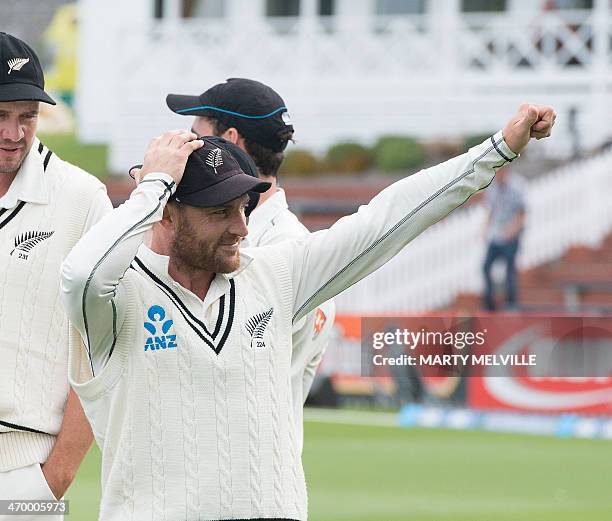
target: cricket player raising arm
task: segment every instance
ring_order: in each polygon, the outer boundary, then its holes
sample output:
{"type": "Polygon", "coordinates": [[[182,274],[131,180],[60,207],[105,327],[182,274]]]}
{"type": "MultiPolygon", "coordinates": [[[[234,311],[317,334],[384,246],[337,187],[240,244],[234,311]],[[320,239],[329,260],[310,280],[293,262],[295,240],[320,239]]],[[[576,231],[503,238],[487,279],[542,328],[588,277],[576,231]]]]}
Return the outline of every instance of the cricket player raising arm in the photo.
{"type": "Polygon", "coordinates": [[[249,191],[265,191],[270,184],[242,173],[232,156],[222,147],[185,131],[170,132],[151,141],[141,170],[135,174],[139,184],[126,203],[109,214],[80,240],[62,266],[62,291],[69,317],[80,332],[84,345],[73,337],[70,355],[70,380],[81,400],[103,456],[101,520],[218,520],[307,519],[307,494],[293,415],[290,377],[292,325],[316,307],[383,265],[411,240],[491,182],[497,169],[515,158],[531,139],[549,136],[556,115],[551,107],[523,105],[502,131],[462,155],[391,185],[356,213],[342,219],[328,230],[266,247],[240,250],[240,241],[247,233],[244,211],[249,191]],[[146,231],[152,230],[151,249],[141,243],[146,231]]]}
{"type": "MultiPolygon", "coordinates": [[[[166,101],[170,109],[183,116],[195,116],[191,129],[195,134],[220,136],[237,145],[251,156],[262,179],[271,183],[271,188],[262,194],[248,221],[248,237],[242,242],[243,246],[264,246],[302,237],[309,233],[307,229],[289,209],[285,193],[278,182],[279,171],[284,159],[284,151],[294,135],[294,128],[285,102],[277,92],[269,86],[254,80],[242,78],[231,78],[224,82],[213,86],[198,96],[169,94],[166,101]]],[[[291,365],[291,387],[298,444],[301,452],[303,441],[303,406],[312,387],[318,367],[331,337],[336,305],[331,300],[320,305],[293,325],[291,365]]]]}

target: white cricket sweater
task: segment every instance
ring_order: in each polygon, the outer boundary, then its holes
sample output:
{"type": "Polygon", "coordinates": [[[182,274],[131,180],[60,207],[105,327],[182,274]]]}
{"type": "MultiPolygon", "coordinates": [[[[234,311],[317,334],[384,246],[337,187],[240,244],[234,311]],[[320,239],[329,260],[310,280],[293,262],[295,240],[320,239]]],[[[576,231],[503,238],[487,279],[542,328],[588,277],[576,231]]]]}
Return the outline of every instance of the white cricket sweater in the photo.
{"type": "Polygon", "coordinates": [[[242,251],[239,271],[215,277],[203,301],[171,279],[167,272],[168,259],[142,248],[142,237],[161,216],[174,184],[167,174],[148,174],[123,206],[114,210],[79,241],[62,266],[62,290],[68,315],[86,343],[71,342],[69,374],[91,424],[103,456],[101,520],[199,520],[282,518],[307,519],[306,490],[291,404],[290,379],[291,328],[300,318],[385,263],[427,227],[439,220],[493,180],[495,170],[514,157],[499,134],[463,155],[391,185],[355,214],[341,219],[328,230],[271,246],[242,251]],[[91,357],[97,353],[111,351],[110,361],[92,378],[91,357]]]}
{"type": "Polygon", "coordinates": [[[68,321],[59,299],[59,269],[63,260],[91,222],[112,209],[102,183],[78,168],[63,161],[36,140],[9,190],[0,200],[0,471],[6,471],[46,460],[53,446],[62,421],[64,407],[69,387],[67,375],[68,351],[68,321]]]}
{"type": "MultiPolygon", "coordinates": [[[[336,308],[333,300],[328,300],[293,325],[291,368],[291,391],[300,454],[303,446],[303,406],[312,386],[318,367],[332,335],[336,308]]],[[[280,243],[286,240],[299,238],[308,235],[309,231],[289,209],[284,190],[279,187],[276,192],[250,214],[248,227],[249,233],[244,242],[245,247],[257,247],[280,243]]]]}

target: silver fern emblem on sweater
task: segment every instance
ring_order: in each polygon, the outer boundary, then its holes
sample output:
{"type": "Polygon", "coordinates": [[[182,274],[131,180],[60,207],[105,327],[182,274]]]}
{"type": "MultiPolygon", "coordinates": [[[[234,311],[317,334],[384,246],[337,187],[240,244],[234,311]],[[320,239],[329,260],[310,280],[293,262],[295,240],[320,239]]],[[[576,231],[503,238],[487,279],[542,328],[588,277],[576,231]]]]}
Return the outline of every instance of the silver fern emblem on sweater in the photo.
{"type": "Polygon", "coordinates": [[[223,162],[222,153],[220,148],[216,148],[211,150],[208,155],[206,159],[206,164],[214,169],[216,175],[217,173],[217,167],[222,166],[223,162]]]}
{"type": "Polygon", "coordinates": [[[273,313],[273,308],[270,308],[268,311],[256,314],[248,320],[245,327],[251,336],[251,347],[264,348],[266,347],[264,339],[264,333],[266,328],[269,323],[273,313]]]}
{"type": "Polygon", "coordinates": [[[18,252],[18,257],[27,261],[28,255],[33,248],[41,242],[49,238],[53,235],[54,231],[47,232],[33,231],[25,232],[15,237],[14,244],[14,248],[9,255],[13,255],[14,252],[18,252]]]}
{"type": "Polygon", "coordinates": [[[10,75],[13,70],[17,71],[21,70],[22,67],[29,62],[29,58],[15,58],[8,60],[7,63],[9,67],[8,73],[10,75]]]}

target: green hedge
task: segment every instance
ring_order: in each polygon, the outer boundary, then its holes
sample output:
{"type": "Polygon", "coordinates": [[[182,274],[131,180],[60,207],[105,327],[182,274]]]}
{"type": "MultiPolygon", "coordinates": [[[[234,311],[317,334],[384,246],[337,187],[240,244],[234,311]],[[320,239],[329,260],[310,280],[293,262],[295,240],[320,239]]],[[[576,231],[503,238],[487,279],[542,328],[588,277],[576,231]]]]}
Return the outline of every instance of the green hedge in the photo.
{"type": "Polygon", "coordinates": [[[373,159],[371,150],[361,144],[349,142],[339,143],[330,147],[327,152],[325,160],[325,164],[326,170],[343,173],[357,173],[362,172],[370,168],[373,163],[373,159]]]}
{"type": "Polygon", "coordinates": [[[413,170],[423,165],[425,161],[426,157],[425,151],[419,142],[412,137],[395,135],[387,135],[380,138],[374,147],[374,163],[376,168],[385,172],[390,172],[404,170],[413,170]]]}
{"type": "Polygon", "coordinates": [[[286,153],[286,155],[280,170],[280,176],[300,176],[314,174],[320,171],[320,164],[316,157],[310,151],[299,149],[293,149],[286,153]]]}
{"type": "Polygon", "coordinates": [[[477,134],[466,137],[463,144],[464,152],[475,146],[480,144],[494,134],[494,132],[483,134],[477,134]]]}

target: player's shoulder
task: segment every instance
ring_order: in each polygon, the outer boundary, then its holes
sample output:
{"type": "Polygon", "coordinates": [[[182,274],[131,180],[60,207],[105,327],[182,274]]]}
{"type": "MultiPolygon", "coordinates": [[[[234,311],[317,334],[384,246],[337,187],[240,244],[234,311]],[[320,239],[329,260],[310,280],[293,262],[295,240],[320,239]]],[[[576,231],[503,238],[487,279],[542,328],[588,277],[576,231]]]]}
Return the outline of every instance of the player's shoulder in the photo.
{"type": "Polygon", "coordinates": [[[143,269],[142,265],[135,259],[129,266],[121,280],[121,284],[126,292],[126,296],[125,301],[134,309],[144,308],[146,302],[151,300],[152,292],[156,286],[151,274],[150,268],[143,269]]]}
{"type": "Polygon", "coordinates": [[[302,224],[294,213],[287,209],[278,214],[271,222],[269,226],[262,235],[259,244],[264,245],[274,244],[283,241],[303,237],[309,234],[309,230],[302,224]]]}
{"type": "Polygon", "coordinates": [[[295,213],[288,209],[283,210],[285,211],[280,212],[277,217],[272,221],[277,225],[285,228],[292,231],[295,236],[308,234],[309,232],[305,225],[301,222],[295,213]]]}
{"type": "Polygon", "coordinates": [[[272,244],[268,244],[260,246],[247,246],[240,251],[245,255],[241,262],[247,262],[250,270],[277,260],[285,255],[283,244],[276,243],[272,244]]]}
{"type": "Polygon", "coordinates": [[[247,269],[241,270],[242,274],[259,279],[273,279],[277,276],[277,272],[288,270],[289,260],[293,253],[292,243],[295,240],[281,241],[259,246],[246,247],[241,250],[244,255],[240,262],[248,262],[247,269]]]}

